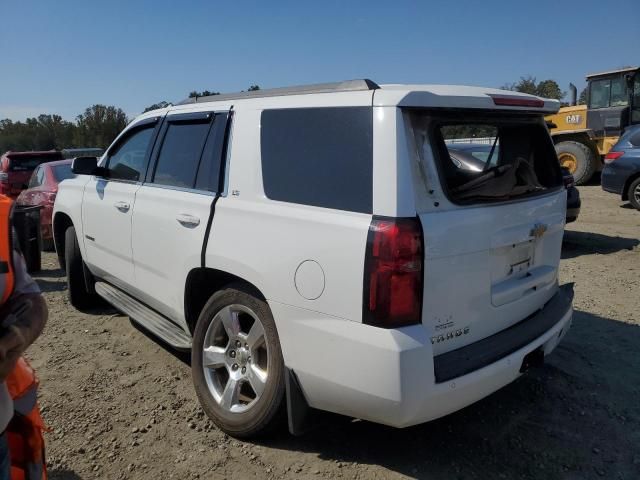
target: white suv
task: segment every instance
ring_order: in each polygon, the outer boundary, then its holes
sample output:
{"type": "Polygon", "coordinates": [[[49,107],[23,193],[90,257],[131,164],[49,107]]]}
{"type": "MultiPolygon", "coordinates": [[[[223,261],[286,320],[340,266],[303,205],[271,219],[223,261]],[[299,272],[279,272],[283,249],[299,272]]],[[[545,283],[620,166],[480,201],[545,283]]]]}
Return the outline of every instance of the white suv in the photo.
{"type": "Polygon", "coordinates": [[[337,83],[198,98],[139,116],[122,132],[100,160],[82,157],[73,163],[77,178],[61,183],[53,218],[56,249],[67,273],[70,302],[78,308],[90,307],[99,296],[175,348],[191,350],[194,385],[205,412],[228,434],[247,437],[274,425],[286,407],[292,432],[301,432],[309,409],[319,409],[399,427],[417,424],[448,414],[474,402],[508,384],[554,349],[570,326],[572,290],[557,285],[567,197],[560,168],[543,116],[557,111],[559,102],[512,92],[464,86],[385,85],[359,80],[337,83]],[[466,162],[449,156],[449,145],[484,141],[492,147],[466,162]]]}

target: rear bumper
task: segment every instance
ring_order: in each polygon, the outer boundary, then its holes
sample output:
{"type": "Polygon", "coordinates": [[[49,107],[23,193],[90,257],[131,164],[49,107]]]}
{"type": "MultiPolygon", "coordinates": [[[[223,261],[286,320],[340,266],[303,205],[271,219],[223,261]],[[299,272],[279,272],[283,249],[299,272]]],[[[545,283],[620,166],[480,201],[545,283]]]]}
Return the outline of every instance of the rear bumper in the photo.
{"type": "Polygon", "coordinates": [[[627,178],[624,172],[618,172],[616,168],[606,164],[602,171],[601,178],[601,185],[603,190],[610,193],[614,193],[620,195],[624,195],[624,186],[627,178]]]}
{"type": "Polygon", "coordinates": [[[41,226],[42,238],[50,241],[53,237],[52,225],[52,221],[53,205],[44,205],[41,211],[40,217],[41,219],[41,226]]]}
{"type": "Polygon", "coordinates": [[[519,376],[524,357],[540,347],[546,356],[556,347],[569,328],[572,316],[572,289],[562,288],[538,313],[502,332],[458,350],[434,357],[427,329],[420,325],[394,330],[386,330],[328,317],[318,318],[318,313],[270,302],[278,327],[285,364],[295,371],[307,402],[313,407],[396,427],[406,427],[438,418],[470,405],[513,381],[519,376]]]}

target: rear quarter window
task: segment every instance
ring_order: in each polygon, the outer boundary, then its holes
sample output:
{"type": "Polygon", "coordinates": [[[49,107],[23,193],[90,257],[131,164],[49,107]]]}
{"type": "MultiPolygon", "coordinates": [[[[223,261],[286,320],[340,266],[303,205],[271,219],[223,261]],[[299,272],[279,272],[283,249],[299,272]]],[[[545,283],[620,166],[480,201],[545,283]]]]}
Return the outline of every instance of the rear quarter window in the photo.
{"type": "Polygon", "coordinates": [[[261,119],[261,143],[262,171],[265,194],[270,199],[293,203],[364,213],[372,213],[372,178],[373,174],[372,111],[370,107],[334,107],[328,108],[311,108],[264,110],[261,119]]]}
{"type": "Polygon", "coordinates": [[[630,136],[629,141],[632,145],[632,146],[636,148],[640,148],[640,130],[630,136]]]}

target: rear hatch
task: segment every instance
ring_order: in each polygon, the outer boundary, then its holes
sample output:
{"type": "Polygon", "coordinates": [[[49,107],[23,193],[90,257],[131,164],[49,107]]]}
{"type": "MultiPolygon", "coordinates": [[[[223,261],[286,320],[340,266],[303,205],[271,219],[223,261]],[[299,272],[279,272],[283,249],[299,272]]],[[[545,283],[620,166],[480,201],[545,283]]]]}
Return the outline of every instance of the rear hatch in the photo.
{"type": "Polygon", "coordinates": [[[10,194],[17,195],[24,189],[25,189],[34,170],[40,164],[52,161],[60,160],[63,158],[61,152],[22,152],[14,154],[7,155],[8,163],[5,173],[6,177],[1,180],[8,185],[10,194]]]}
{"type": "Polygon", "coordinates": [[[557,290],[557,279],[566,210],[566,193],[556,155],[542,116],[522,113],[458,111],[449,114],[441,111],[415,110],[409,113],[418,156],[416,182],[422,182],[417,204],[424,235],[424,291],[422,321],[429,329],[435,355],[454,350],[495,334],[523,320],[544,307],[557,290]]]}

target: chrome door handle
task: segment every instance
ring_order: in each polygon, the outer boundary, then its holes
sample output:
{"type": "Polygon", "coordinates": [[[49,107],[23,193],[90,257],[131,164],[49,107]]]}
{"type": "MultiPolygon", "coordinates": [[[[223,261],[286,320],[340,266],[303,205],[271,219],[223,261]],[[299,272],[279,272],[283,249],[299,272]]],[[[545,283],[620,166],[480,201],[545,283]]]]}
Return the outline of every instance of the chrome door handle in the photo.
{"type": "Polygon", "coordinates": [[[186,214],[182,213],[184,214],[179,214],[176,218],[179,223],[183,226],[189,228],[193,228],[197,227],[200,223],[200,219],[199,218],[192,215],[186,214]]]}
{"type": "Polygon", "coordinates": [[[121,201],[114,203],[114,207],[120,211],[124,213],[128,212],[130,208],[130,204],[126,202],[121,201]]]}

